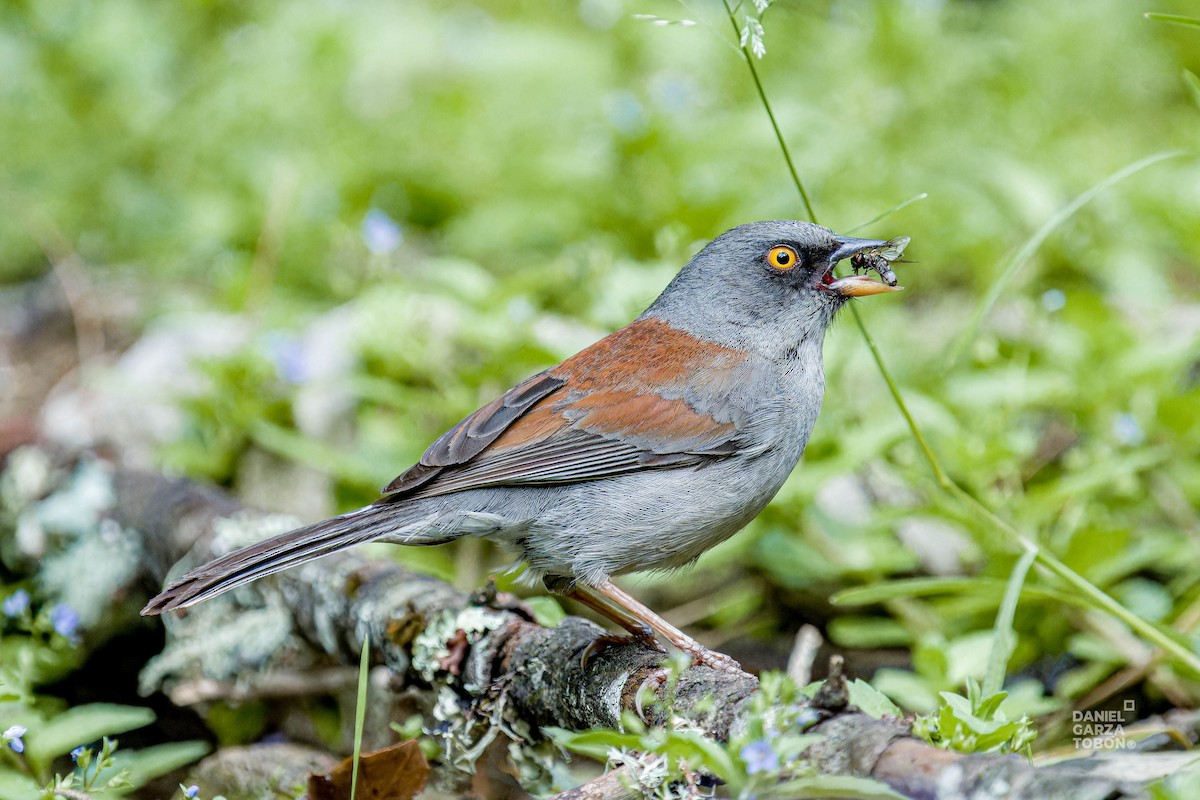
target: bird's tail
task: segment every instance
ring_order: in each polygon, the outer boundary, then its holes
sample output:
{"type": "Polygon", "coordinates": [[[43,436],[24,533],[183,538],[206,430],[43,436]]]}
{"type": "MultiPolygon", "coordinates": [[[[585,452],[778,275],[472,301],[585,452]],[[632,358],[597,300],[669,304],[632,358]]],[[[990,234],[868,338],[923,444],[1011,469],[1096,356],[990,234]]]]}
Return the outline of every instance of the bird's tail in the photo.
{"type": "MultiPolygon", "coordinates": [[[[201,603],[234,588],[265,576],[291,568],[340,550],[394,533],[407,522],[393,506],[369,506],[362,509],[294,530],[235,551],[192,570],[169,585],[140,611],[142,615],[155,615],[201,603]]],[[[454,537],[438,536],[422,536],[418,534],[410,540],[410,544],[435,544],[454,537]]]]}

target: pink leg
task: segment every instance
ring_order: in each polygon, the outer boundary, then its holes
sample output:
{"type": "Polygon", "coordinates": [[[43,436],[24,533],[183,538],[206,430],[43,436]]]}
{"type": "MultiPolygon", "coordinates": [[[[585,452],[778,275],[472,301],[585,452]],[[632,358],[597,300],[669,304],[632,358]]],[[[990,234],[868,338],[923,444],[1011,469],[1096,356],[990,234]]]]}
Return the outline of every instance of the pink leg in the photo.
{"type": "Polygon", "coordinates": [[[642,639],[651,631],[693,657],[693,662],[729,672],[742,672],[740,665],[728,656],[709,650],[658,615],[646,606],[609,580],[595,586],[575,585],[568,594],[642,639]]]}

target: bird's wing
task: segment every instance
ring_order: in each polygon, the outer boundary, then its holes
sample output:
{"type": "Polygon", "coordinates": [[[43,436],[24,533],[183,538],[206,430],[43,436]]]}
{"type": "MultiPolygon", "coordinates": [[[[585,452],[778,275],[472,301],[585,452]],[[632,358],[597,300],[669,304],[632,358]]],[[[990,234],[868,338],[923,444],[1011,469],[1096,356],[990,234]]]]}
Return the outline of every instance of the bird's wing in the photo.
{"type": "Polygon", "coordinates": [[[489,486],[561,483],[591,480],[642,469],[696,465],[740,451],[743,420],[728,398],[745,379],[749,368],[744,353],[699,339],[655,319],[641,319],[612,334],[554,368],[528,379],[460,422],[431,445],[419,462],[388,485],[380,504],[489,486]]]}

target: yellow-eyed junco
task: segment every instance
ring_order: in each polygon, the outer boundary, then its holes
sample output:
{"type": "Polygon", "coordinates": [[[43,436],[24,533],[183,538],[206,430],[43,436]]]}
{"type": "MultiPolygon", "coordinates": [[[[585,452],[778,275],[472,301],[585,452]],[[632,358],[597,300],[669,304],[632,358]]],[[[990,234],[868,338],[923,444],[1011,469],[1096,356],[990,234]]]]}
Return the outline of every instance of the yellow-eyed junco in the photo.
{"type": "Polygon", "coordinates": [[[800,459],[817,417],[824,390],[822,348],[825,329],[848,298],[898,289],[859,274],[835,280],[833,270],[841,259],[882,249],[888,242],[838,236],[826,228],[793,220],[743,224],[708,243],[639,318],[555,367],[531,377],[461,421],[432,444],[417,463],[395,479],[372,505],[240,549],[187,573],[151,601],[141,613],[156,614],[202,602],[235,587],[353,545],[375,540],[410,545],[434,545],[467,536],[484,536],[512,549],[551,590],[575,597],[640,637],[655,633],[711,667],[736,668],[729,658],[707,650],[612,583],[611,575],[684,566],[746,525],[770,501],[800,459]]]}

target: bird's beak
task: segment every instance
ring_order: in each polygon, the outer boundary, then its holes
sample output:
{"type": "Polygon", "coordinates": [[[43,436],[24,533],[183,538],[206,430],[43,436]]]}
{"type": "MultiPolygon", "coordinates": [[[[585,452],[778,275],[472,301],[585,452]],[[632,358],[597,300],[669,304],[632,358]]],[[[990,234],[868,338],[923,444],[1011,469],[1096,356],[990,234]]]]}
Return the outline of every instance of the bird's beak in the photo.
{"type": "Polygon", "coordinates": [[[905,287],[889,285],[879,280],[874,280],[867,275],[852,275],[836,280],[831,280],[833,270],[839,262],[858,253],[886,246],[889,242],[882,240],[874,240],[842,236],[837,238],[839,246],[830,256],[827,275],[823,284],[826,289],[848,297],[860,297],[902,290],[905,287]]]}
{"type": "Polygon", "coordinates": [[[835,265],[841,261],[852,256],[857,253],[876,248],[881,248],[889,243],[886,241],[840,236],[835,239],[840,245],[830,256],[830,265],[835,265]]]}

